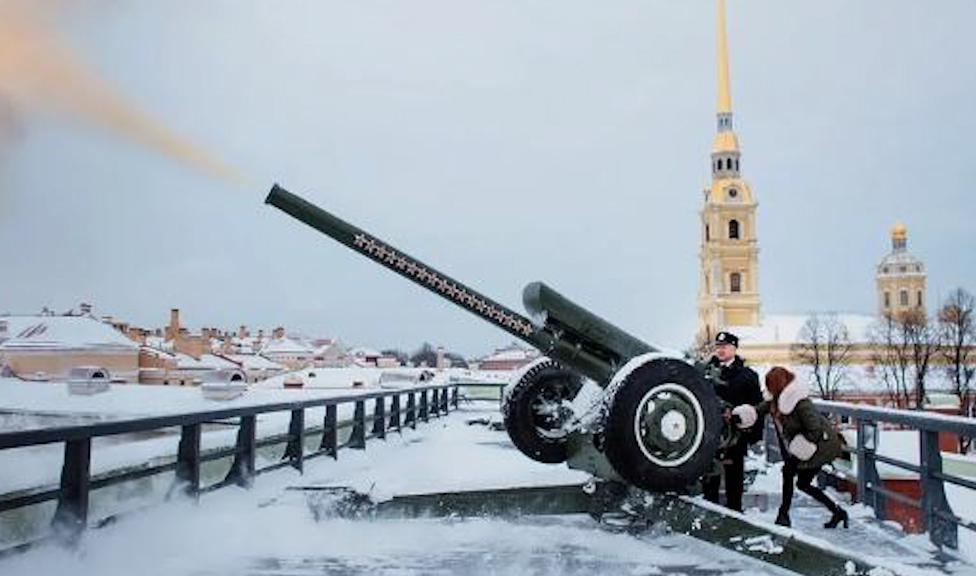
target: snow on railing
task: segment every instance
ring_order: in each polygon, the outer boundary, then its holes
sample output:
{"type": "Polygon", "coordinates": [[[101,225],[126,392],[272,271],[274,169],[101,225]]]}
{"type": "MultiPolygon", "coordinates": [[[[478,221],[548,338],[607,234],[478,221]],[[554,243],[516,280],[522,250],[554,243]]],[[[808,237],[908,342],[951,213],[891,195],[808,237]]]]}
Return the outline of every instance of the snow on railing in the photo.
{"type": "Polygon", "coordinates": [[[458,384],[447,384],[367,392],[292,402],[282,402],[160,416],[115,420],[90,424],[6,432],[0,432],[0,450],[61,443],[65,446],[60,482],[57,488],[41,488],[0,496],[0,513],[55,500],[57,506],[52,523],[52,537],[74,542],[89,525],[89,495],[93,490],[173,471],[176,477],[167,497],[179,492],[197,499],[201,494],[231,485],[250,487],[257,475],[289,466],[302,473],[305,461],[322,455],[337,459],[341,448],[365,449],[367,439],[385,439],[388,430],[401,430],[449,412],[451,407],[458,408],[458,384]],[[180,426],[180,438],[175,458],[168,462],[117,470],[93,478],[91,472],[92,439],[113,435],[152,432],[180,426]],[[201,450],[202,425],[236,420],[238,428],[235,447],[201,450]],[[288,433],[258,438],[257,415],[290,412],[288,433]],[[230,457],[234,459],[224,480],[205,486],[201,486],[201,467],[203,463],[230,457]],[[282,460],[261,468],[256,468],[256,449],[276,444],[286,444],[282,460]],[[323,407],[326,415],[321,426],[305,426],[305,410],[323,407]],[[306,453],[306,438],[320,432],[322,436],[317,450],[306,453]],[[338,420],[338,406],[353,404],[353,417],[347,420],[338,420]],[[352,428],[347,437],[340,442],[340,431],[352,428]],[[372,402],[373,412],[367,416],[367,402],[372,402]],[[406,407],[400,401],[406,396],[406,407]]]}
{"type": "MultiPolygon", "coordinates": [[[[946,483],[970,491],[976,490],[976,481],[943,472],[943,455],[940,449],[940,434],[949,434],[976,439],[976,420],[965,417],[861,405],[834,401],[814,400],[815,405],[823,413],[856,429],[856,446],[851,447],[845,444],[844,451],[853,456],[855,465],[849,473],[835,467],[835,476],[857,483],[854,496],[859,501],[872,507],[878,520],[886,520],[889,516],[886,500],[920,510],[921,529],[928,532],[930,540],[937,545],[958,549],[958,527],[976,531],[976,522],[962,518],[954,513],[946,497],[946,483]],[[879,452],[879,424],[897,425],[901,430],[918,432],[918,463],[911,462],[879,452]],[[878,470],[879,463],[917,474],[921,497],[917,499],[887,488],[878,470]]],[[[767,456],[781,457],[771,422],[767,421],[765,446],[767,456]]]]}

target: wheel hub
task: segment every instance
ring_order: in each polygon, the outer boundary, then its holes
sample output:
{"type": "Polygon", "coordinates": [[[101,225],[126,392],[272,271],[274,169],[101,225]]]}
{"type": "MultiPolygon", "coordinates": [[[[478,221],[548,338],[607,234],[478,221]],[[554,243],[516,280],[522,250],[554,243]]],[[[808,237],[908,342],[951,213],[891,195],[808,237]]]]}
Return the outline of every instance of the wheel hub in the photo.
{"type": "Polygon", "coordinates": [[[558,384],[554,384],[541,391],[530,403],[530,408],[537,433],[544,438],[553,439],[559,439],[566,436],[567,432],[564,427],[565,422],[571,417],[572,412],[565,404],[569,395],[568,387],[558,384]]]}
{"type": "Polygon", "coordinates": [[[661,432],[664,437],[671,442],[676,442],[682,438],[687,432],[687,421],[684,415],[679,410],[669,410],[661,419],[661,432]]]}
{"type": "Polygon", "coordinates": [[[635,414],[635,435],[642,451],[646,457],[656,464],[667,467],[679,466],[690,458],[701,445],[704,422],[700,405],[693,395],[686,388],[674,383],[665,383],[654,387],[644,395],[635,414]]]}

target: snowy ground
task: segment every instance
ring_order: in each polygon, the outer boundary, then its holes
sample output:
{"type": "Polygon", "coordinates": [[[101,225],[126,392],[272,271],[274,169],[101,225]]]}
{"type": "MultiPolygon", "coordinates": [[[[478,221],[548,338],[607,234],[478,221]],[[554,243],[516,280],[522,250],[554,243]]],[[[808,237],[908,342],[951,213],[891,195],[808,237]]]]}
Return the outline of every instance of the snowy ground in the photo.
{"type": "Polygon", "coordinates": [[[383,521],[313,520],[306,493],[286,490],[289,485],[342,485],[368,492],[377,499],[398,494],[446,490],[572,483],[586,481],[586,475],[560,466],[539,465],[526,459],[509,446],[504,433],[465,424],[467,419],[484,414],[462,411],[418,429],[370,443],[365,452],[343,451],[338,462],[319,460],[310,462],[304,477],[288,469],[259,478],[251,492],[230,488],[204,497],[199,506],[182,501],[134,513],[107,527],[90,532],[76,552],[47,546],[0,562],[2,574],[128,576],[137,565],[140,574],[215,576],[229,574],[278,575],[327,574],[596,574],[783,574],[780,570],[680,535],[642,537],[602,530],[588,516],[538,517],[511,522],[496,519],[383,521]]]}
{"type": "Polygon", "coordinates": [[[960,547],[958,552],[940,552],[929,540],[927,534],[906,534],[896,522],[881,522],[875,519],[873,509],[863,505],[852,505],[848,502],[849,496],[828,489],[827,493],[849,513],[851,520],[849,529],[826,530],[822,526],[829,516],[828,512],[811,498],[796,490],[790,515],[793,529],[789,531],[774,525],[776,515],[780,500],[781,464],[767,465],[760,463],[758,467],[763,471],[748,491],[768,494],[768,505],[763,511],[755,508],[746,511],[746,517],[774,532],[796,534],[798,538],[822,547],[849,551],[875,565],[890,568],[893,572],[903,574],[976,574],[973,558],[976,554],[973,535],[963,528],[959,530],[960,547]]]}
{"type": "MultiPolygon", "coordinates": [[[[399,494],[585,482],[587,476],[562,466],[533,463],[513,449],[505,433],[466,423],[470,418],[497,417],[497,403],[482,402],[384,441],[370,441],[366,452],[343,450],[338,461],[320,459],[308,462],[304,477],[286,469],[259,477],[250,492],[231,487],[203,497],[199,505],[180,500],[129,514],[110,526],[89,532],[77,550],[43,547],[0,561],[0,572],[6,576],[63,574],[111,576],[132,574],[136,566],[141,575],[220,576],[234,574],[292,576],[319,574],[696,574],[784,574],[782,570],[682,535],[632,535],[606,530],[587,516],[537,517],[511,521],[496,519],[449,519],[356,521],[333,519],[316,521],[311,512],[313,494],[286,489],[290,486],[348,486],[380,500],[399,494]]],[[[972,565],[938,558],[924,536],[907,537],[893,527],[872,521],[870,510],[855,506],[851,530],[824,531],[824,512],[802,494],[795,502],[793,520],[805,539],[843,548],[905,574],[976,574],[972,565]]],[[[778,492],[778,468],[770,467],[751,490],[778,492]]],[[[759,522],[772,522],[776,502],[766,511],[748,510],[745,518],[759,522]]]]}

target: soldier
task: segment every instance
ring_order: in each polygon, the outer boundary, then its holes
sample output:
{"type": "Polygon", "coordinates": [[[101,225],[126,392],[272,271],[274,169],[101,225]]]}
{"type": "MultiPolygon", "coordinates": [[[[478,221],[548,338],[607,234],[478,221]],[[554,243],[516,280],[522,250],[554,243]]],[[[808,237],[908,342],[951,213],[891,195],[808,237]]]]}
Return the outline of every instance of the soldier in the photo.
{"type": "MultiPolygon", "coordinates": [[[[717,383],[716,392],[720,399],[732,407],[744,404],[756,405],[763,400],[757,373],[750,368],[746,367],[742,359],[737,355],[738,337],[729,332],[723,331],[716,335],[714,343],[714,354],[709,361],[710,365],[718,369],[721,381],[717,383]]],[[[702,486],[706,500],[719,504],[719,491],[722,475],[725,479],[725,507],[742,513],[742,497],[744,490],[744,461],[749,445],[761,440],[763,431],[763,422],[760,418],[753,426],[743,430],[733,444],[727,447],[718,457],[721,462],[720,471],[703,479],[702,486]]],[[[731,418],[730,414],[726,412],[726,418],[731,418]]]]}

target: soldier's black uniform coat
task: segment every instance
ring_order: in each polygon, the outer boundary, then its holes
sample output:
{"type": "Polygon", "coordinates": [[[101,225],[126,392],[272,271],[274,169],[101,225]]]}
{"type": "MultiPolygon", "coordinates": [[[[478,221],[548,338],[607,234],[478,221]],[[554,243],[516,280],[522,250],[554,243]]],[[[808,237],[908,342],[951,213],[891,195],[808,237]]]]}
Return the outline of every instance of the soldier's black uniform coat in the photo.
{"type": "MultiPolygon", "coordinates": [[[[715,389],[718,396],[732,407],[747,404],[755,406],[763,401],[758,374],[750,368],[746,367],[743,361],[739,356],[735,356],[732,362],[728,366],[721,366],[720,373],[721,383],[717,383],[715,389]]],[[[747,451],[748,445],[760,441],[763,435],[764,420],[759,419],[754,426],[740,434],[738,442],[725,453],[727,457],[735,454],[744,456],[747,451]]],[[[717,367],[721,365],[717,357],[712,357],[708,364],[717,367]]]]}
{"type": "MultiPolygon", "coordinates": [[[[722,381],[717,383],[715,389],[718,396],[732,407],[744,404],[755,405],[763,401],[757,373],[746,366],[740,356],[736,356],[728,366],[723,366],[715,356],[710,359],[710,365],[720,367],[720,377],[722,381]]],[[[744,459],[749,445],[762,439],[764,421],[760,418],[753,427],[741,433],[736,443],[718,456],[723,459],[722,472],[725,477],[726,507],[742,512],[742,495],[744,491],[744,459]]],[[[714,475],[703,478],[703,488],[705,499],[718,503],[721,475],[714,475]]]]}

